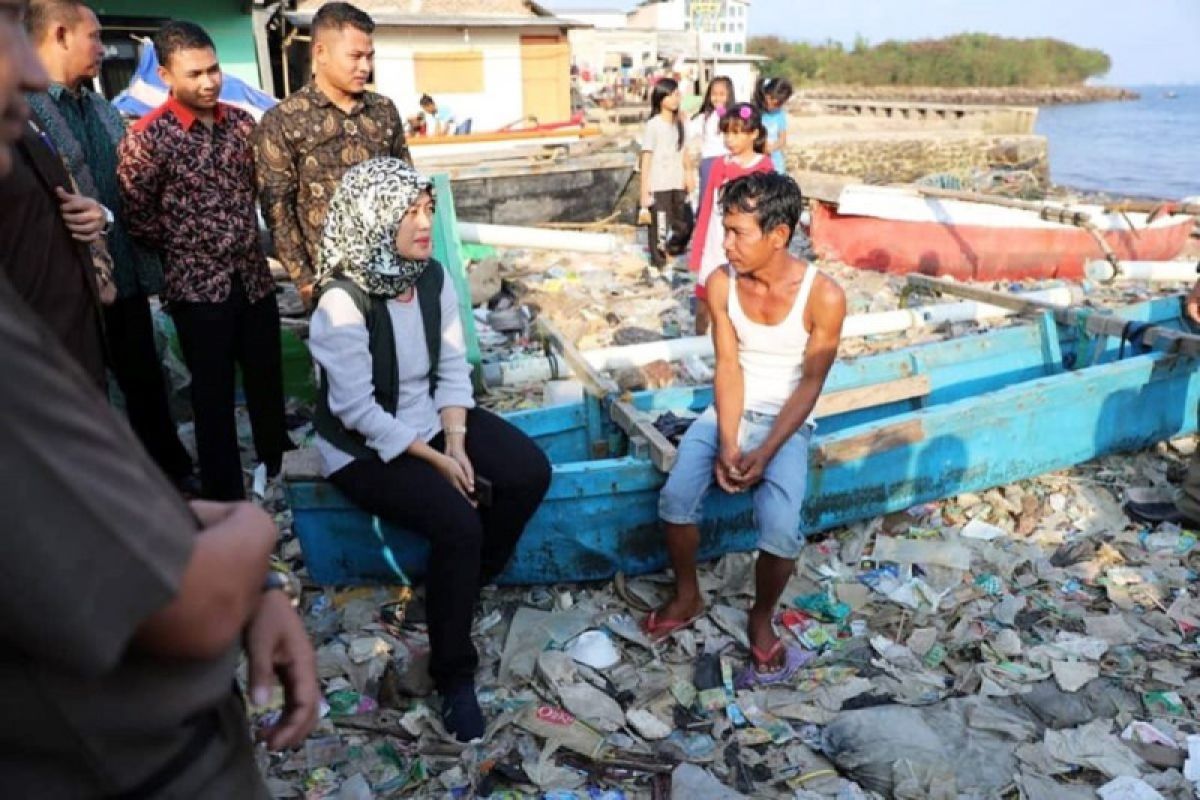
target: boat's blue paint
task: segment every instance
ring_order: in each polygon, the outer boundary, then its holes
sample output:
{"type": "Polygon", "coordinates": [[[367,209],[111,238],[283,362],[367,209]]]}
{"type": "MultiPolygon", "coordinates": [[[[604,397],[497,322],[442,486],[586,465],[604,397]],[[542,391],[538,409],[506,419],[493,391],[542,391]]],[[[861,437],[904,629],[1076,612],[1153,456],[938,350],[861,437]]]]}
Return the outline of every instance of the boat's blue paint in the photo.
{"type": "MultiPolygon", "coordinates": [[[[1117,360],[1119,341],[1104,340],[1098,365],[1064,372],[1064,362],[1075,358],[1077,334],[1041,320],[1030,324],[838,363],[831,374],[826,391],[854,388],[918,374],[929,377],[930,395],[821,419],[812,447],[807,499],[799,529],[811,532],[910,507],[917,503],[1028,478],[1116,451],[1138,448],[1195,430],[1200,388],[1196,360],[1154,352],[1117,360]]],[[[627,443],[614,439],[612,422],[596,417],[602,403],[585,403],[519,412],[507,417],[543,445],[555,463],[551,492],[533,519],[502,580],[509,583],[539,583],[607,578],[618,571],[634,574],[661,569],[667,562],[657,518],[657,493],[665,478],[646,458],[623,454],[627,443]],[[595,458],[604,449],[614,458],[595,458]]],[[[288,485],[296,528],[312,578],[323,584],[386,582],[393,579],[370,519],[324,482],[298,482],[288,485]]],[[[706,501],[701,550],[702,558],[755,547],[756,534],[748,496],[713,493],[706,501]]],[[[633,395],[632,404],[643,410],[701,410],[712,401],[711,387],[665,389],[633,395]]],[[[419,576],[428,550],[415,535],[382,526],[389,545],[405,571],[419,576]]],[[[1180,326],[1178,300],[1139,304],[1122,310],[1124,318],[1180,326]]]]}

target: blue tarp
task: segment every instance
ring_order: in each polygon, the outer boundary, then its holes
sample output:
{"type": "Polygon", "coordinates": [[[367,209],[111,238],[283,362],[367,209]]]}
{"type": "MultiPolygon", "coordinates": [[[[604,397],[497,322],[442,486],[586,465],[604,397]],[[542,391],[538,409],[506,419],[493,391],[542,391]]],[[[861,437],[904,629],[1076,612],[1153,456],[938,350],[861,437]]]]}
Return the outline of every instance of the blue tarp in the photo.
{"type": "MultiPolygon", "coordinates": [[[[137,117],[143,116],[166,101],[168,96],[167,87],[157,74],[158,63],[152,42],[144,41],[139,65],[128,87],[113,101],[118,110],[127,115],[137,117]]],[[[224,72],[220,100],[243,109],[250,113],[258,120],[266,111],[277,103],[276,99],[238,78],[224,72]]]]}

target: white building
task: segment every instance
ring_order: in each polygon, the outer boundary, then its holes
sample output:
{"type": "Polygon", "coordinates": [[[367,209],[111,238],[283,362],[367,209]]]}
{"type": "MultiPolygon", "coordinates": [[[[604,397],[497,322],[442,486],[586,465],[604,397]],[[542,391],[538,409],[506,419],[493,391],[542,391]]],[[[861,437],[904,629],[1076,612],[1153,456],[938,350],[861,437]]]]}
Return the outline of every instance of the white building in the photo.
{"type": "Polygon", "coordinates": [[[699,35],[700,50],[703,57],[745,54],[746,48],[750,0],[645,0],[629,15],[629,27],[645,27],[665,31],[683,31],[699,35]]]}
{"type": "MultiPolygon", "coordinates": [[[[376,23],[374,88],[394,101],[405,118],[419,113],[419,96],[429,93],[440,106],[452,109],[459,124],[471,119],[472,132],[492,131],[530,116],[545,124],[571,118],[569,30],[583,24],[562,19],[531,0],[357,0],[356,5],[369,13],[376,23]]],[[[292,24],[305,29],[324,0],[302,0],[294,11],[284,14],[292,24]]]]}

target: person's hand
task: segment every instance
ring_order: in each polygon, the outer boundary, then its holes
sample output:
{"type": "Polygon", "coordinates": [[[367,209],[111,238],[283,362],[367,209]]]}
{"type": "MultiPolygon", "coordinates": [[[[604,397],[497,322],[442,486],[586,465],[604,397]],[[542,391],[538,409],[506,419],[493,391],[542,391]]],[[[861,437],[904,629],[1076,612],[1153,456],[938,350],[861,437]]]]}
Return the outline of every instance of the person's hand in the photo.
{"type": "Polygon", "coordinates": [[[316,725],[320,695],[313,648],[300,618],[283,591],[273,590],[264,593],[260,604],[245,631],[245,643],[249,664],[248,672],[252,702],[258,706],[266,705],[269,700],[272,685],[277,677],[283,689],[285,702],[282,715],[277,723],[261,733],[270,749],[277,750],[299,746],[316,725]]]}
{"type": "Polygon", "coordinates": [[[56,187],[56,193],[60,202],[60,212],[65,223],[73,238],[79,241],[90,243],[98,240],[107,226],[107,218],[103,207],[98,201],[80,194],[73,194],[60,187],[56,187]]]}
{"type": "Polygon", "coordinates": [[[438,453],[433,465],[443,477],[457,490],[465,497],[472,506],[476,505],[474,498],[474,484],[473,475],[469,480],[467,473],[456,459],[448,455],[438,453]]]}
{"type": "Polygon", "coordinates": [[[640,207],[642,208],[649,209],[653,207],[654,203],[652,193],[646,192],[640,196],[640,207]]]}
{"type": "Polygon", "coordinates": [[[765,446],[761,446],[743,455],[738,461],[734,475],[735,481],[741,490],[749,489],[762,480],[765,470],[773,455],[765,446]]]}
{"type": "Polygon", "coordinates": [[[311,311],[313,307],[313,302],[315,283],[311,283],[298,287],[298,292],[305,309],[311,311]]]}
{"type": "Polygon", "coordinates": [[[466,477],[472,496],[475,489],[475,477],[473,467],[465,450],[464,438],[460,435],[447,435],[446,440],[445,454],[452,459],[459,465],[466,477]]]}
{"type": "Polygon", "coordinates": [[[187,504],[200,523],[201,527],[205,529],[215,526],[232,516],[239,508],[239,504],[235,503],[208,501],[204,500],[191,500],[187,504]]]}
{"type": "Polygon", "coordinates": [[[714,462],[714,477],[719,487],[729,493],[738,493],[741,489],[738,483],[739,471],[737,466],[741,456],[740,451],[735,448],[722,448],[718,457],[714,462]]]}
{"type": "Polygon", "coordinates": [[[1194,323],[1200,324],[1200,280],[1199,278],[1187,296],[1185,302],[1185,309],[1187,317],[1194,323]]]}
{"type": "Polygon", "coordinates": [[[689,196],[695,192],[698,184],[696,175],[689,171],[685,178],[685,193],[689,196]]]}

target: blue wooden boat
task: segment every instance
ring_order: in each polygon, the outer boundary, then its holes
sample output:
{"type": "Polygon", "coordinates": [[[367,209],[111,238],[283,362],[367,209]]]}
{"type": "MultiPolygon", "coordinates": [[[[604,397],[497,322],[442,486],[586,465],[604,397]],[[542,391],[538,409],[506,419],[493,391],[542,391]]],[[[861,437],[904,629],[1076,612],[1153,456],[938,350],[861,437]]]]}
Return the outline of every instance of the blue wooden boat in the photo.
{"type": "MultiPolygon", "coordinates": [[[[1032,323],[836,363],[818,410],[819,427],[812,444],[807,499],[800,526],[806,532],[819,531],[967,491],[980,490],[1061,469],[1112,452],[1138,449],[1195,430],[1200,384],[1196,357],[1138,348],[1115,337],[1094,336],[1077,325],[1060,325],[1046,312],[1032,323]]],[[[699,412],[712,401],[711,388],[671,388],[637,394],[623,401],[603,385],[581,403],[514,413],[507,418],[536,440],[551,458],[555,469],[548,497],[532,521],[500,582],[516,584],[596,580],[660,570],[668,564],[657,519],[657,496],[672,454],[647,422],[665,410],[699,412]]],[[[324,481],[300,479],[287,484],[295,525],[312,579],[323,584],[395,583],[398,569],[420,576],[428,549],[420,538],[372,520],[324,481]]],[[[748,496],[714,493],[706,500],[701,552],[703,558],[752,549],[757,538],[748,496]]],[[[1123,307],[1120,319],[1185,330],[1178,297],[1123,307]]]]}

